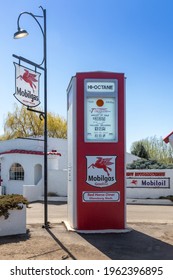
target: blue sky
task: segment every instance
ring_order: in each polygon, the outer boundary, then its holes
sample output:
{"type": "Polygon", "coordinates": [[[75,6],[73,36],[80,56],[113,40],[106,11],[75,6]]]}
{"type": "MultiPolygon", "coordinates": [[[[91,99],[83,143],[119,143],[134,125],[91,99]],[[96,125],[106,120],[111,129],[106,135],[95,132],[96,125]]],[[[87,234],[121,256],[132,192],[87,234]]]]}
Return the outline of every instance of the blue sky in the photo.
{"type": "Polygon", "coordinates": [[[20,55],[39,63],[42,59],[42,35],[35,21],[27,15],[22,16],[20,22],[21,27],[28,30],[30,36],[20,40],[14,40],[13,35],[17,28],[17,19],[19,14],[24,11],[41,14],[40,4],[47,10],[47,49],[48,71],[48,110],[66,118],[67,114],[66,107],[66,89],[71,78],[76,72],[99,71],[124,72],[126,77],[126,127],[127,151],[133,142],[150,136],[164,137],[173,130],[172,112],[173,106],[173,1],[169,0],[70,0],[47,0],[42,1],[20,0],[5,0],[1,1],[0,18],[1,49],[0,56],[1,65],[0,70],[0,94],[1,98],[0,107],[0,134],[3,134],[3,124],[8,112],[13,112],[15,103],[20,105],[13,95],[15,88],[15,74],[12,54],[20,55]]]}

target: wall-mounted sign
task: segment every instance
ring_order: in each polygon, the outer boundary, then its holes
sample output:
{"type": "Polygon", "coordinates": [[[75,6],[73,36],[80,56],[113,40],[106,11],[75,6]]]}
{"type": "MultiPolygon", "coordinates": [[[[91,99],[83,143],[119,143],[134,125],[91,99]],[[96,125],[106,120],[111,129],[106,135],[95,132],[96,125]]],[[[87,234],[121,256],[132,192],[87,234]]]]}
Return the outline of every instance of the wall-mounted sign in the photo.
{"type": "Polygon", "coordinates": [[[30,69],[26,67],[20,65],[16,63],[14,63],[15,67],[15,91],[14,95],[16,99],[24,105],[28,107],[35,107],[39,105],[40,104],[39,95],[39,79],[41,74],[30,69]]]}
{"type": "Polygon", "coordinates": [[[126,184],[127,188],[170,188],[170,178],[164,177],[160,178],[156,177],[149,177],[151,178],[143,177],[134,177],[130,178],[126,178],[126,184]]]}

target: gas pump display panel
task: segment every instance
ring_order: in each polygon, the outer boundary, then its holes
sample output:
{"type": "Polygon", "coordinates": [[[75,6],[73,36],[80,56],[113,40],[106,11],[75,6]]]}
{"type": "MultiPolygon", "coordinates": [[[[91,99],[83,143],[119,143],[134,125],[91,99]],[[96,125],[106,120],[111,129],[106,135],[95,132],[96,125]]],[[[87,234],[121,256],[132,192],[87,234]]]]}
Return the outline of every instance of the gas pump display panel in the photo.
{"type": "Polygon", "coordinates": [[[118,140],[118,100],[117,87],[117,80],[107,80],[103,82],[103,80],[96,80],[92,81],[85,80],[85,142],[117,142],[118,140]]]}
{"type": "Polygon", "coordinates": [[[87,98],[86,101],[86,113],[87,117],[86,136],[86,141],[114,141],[116,140],[116,136],[115,113],[115,98],[87,98]]]}

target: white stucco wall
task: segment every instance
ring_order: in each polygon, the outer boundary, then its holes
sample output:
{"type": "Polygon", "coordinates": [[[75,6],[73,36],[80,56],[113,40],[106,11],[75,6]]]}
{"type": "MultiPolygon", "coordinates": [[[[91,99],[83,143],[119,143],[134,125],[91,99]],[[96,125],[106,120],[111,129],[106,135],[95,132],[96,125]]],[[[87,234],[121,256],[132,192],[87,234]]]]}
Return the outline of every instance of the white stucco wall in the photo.
{"type": "MultiPolygon", "coordinates": [[[[0,141],[0,146],[1,178],[3,179],[2,186],[6,186],[7,193],[17,193],[22,194],[27,197],[29,201],[39,200],[44,194],[44,159],[43,155],[15,153],[2,153],[12,150],[43,151],[44,146],[44,142],[40,139],[36,141],[35,140],[17,139],[5,141],[0,141]],[[24,181],[16,180],[9,180],[9,169],[13,163],[20,163],[23,167],[25,173],[24,177],[24,181]]],[[[61,156],[53,155],[48,155],[48,192],[52,192],[59,196],[67,196],[67,140],[62,139],[48,138],[48,151],[57,150],[57,152],[61,153],[61,156]]],[[[126,178],[136,179],[138,183],[132,187],[127,186],[126,191],[126,198],[157,198],[161,196],[173,195],[173,170],[127,170],[127,172],[138,172],[164,172],[163,180],[166,178],[170,178],[170,188],[162,187],[156,187],[150,186],[144,187],[140,187],[139,184],[141,177],[131,176],[126,178]]],[[[126,153],[126,163],[130,163],[139,158],[129,153],[126,153]]],[[[1,186],[0,188],[0,195],[1,193],[1,186]]],[[[151,179],[151,176],[147,177],[151,179]]],[[[156,179],[159,178],[157,175],[156,179]]]]}
{"type": "MultiPolygon", "coordinates": [[[[38,140],[37,138],[32,140],[28,138],[24,139],[13,139],[4,141],[0,141],[0,153],[11,150],[15,149],[19,150],[38,151],[43,151],[44,149],[44,143],[43,138],[40,137],[38,140]]],[[[57,152],[61,153],[61,157],[59,163],[59,169],[62,169],[67,168],[67,141],[66,139],[48,138],[48,151],[57,150],[57,152]]],[[[1,155],[0,158],[2,157],[1,155]]]]}
{"type": "Polygon", "coordinates": [[[138,159],[140,159],[140,158],[134,155],[127,152],[126,153],[126,164],[132,163],[134,161],[138,159]]]}
{"type": "Polygon", "coordinates": [[[173,148],[173,135],[172,133],[169,137],[169,142],[172,148],[173,148]]]}
{"type": "MultiPolygon", "coordinates": [[[[29,201],[33,201],[38,199],[44,194],[44,156],[39,154],[19,153],[13,150],[18,150],[33,151],[40,152],[44,150],[44,142],[40,140],[16,139],[12,139],[14,140],[0,141],[0,146],[1,178],[3,179],[2,186],[5,186],[7,194],[17,193],[22,194],[27,197],[29,201]],[[13,163],[17,163],[21,164],[24,170],[24,180],[9,180],[9,172],[10,168],[13,163]]],[[[48,155],[48,192],[53,192],[63,196],[67,195],[67,188],[66,184],[67,178],[67,140],[62,139],[48,138],[48,152],[55,150],[62,155],[61,156],[53,155],[48,155]]]]}
{"type": "Polygon", "coordinates": [[[23,154],[14,153],[12,154],[4,154],[2,159],[2,165],[1,176],[3,180],[3,181],[2,185],[6,187],[7,194],[17,193],[22,194],[23,190],[23,185],[30,185],[34,184],[34,168],[36,164],[38,164],[42,165],[43,158],[41,155],[37,155],[23,154]],[[10,180],[9,177],[9,172],[10,168],[13,163],[17,163],[21,164],[24,170],[24,180],[10,180]]]}
{"type": "Polygon", "coordinates": [[[49,170],[48,176],[48,180],[49,184],[48,185],[48,193],[50,192],[54,193],[58,196],[63,197],[63,196],[67,196],[67,170],[49,170]]]}

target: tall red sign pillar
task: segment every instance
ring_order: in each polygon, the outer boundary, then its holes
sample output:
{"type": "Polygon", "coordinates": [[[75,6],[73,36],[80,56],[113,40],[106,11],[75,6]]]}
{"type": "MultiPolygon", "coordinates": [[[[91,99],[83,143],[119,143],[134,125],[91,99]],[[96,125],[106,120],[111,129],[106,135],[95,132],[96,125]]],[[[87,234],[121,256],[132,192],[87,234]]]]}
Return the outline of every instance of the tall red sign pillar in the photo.
{"type": "Polygon", "coordinates": [[[68,223],[71,228],[80,231],[101,231],[124,230],[126,226],[125,203],[125,79],[124,74],[120,73],[104,72],[88,72],[84,73],[77,73],[71,80],[67,89],[68,101],[68,223]]]}

